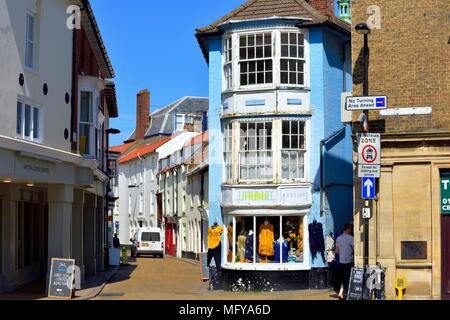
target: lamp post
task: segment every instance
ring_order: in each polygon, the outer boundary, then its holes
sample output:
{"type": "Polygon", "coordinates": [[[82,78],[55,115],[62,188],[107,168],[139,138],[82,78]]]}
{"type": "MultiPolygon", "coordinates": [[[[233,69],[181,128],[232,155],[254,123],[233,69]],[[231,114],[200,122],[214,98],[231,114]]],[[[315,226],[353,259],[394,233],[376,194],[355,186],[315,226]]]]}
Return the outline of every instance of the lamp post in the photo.
{"type": "MultiPolygon", "coordinates": [[[[364,37],[364,45],[363,49],[364,61],[364,68],[363,91],[363,96],[369,96],[369,55],[368,36],[370,33],[370,29],[366,23],[361,23],[355,26],[356,32],[364,37]]],[[[364,218],[364,254],[363,258],[364,270],[364,284],[366,281],[366,276],[368,271],[369,263],[369,218],[364,218]]],[[[366,134],[369,130],[369,110],[363,110],[364,116],[363,130],[366,134]]],[[[371,208],[371,200],[365,200],[365,206],[371,208]]],[[[364,293],[363,298],[364,300],[364,293]]]]}
{"type": "Polygon", "coordinates": [[[105,200],[104,223],[104,236],[105,260],[104,258],[105,264],[105,270],[109,272],[109,241],[108,222],[109,201],[114,198],[109,196],[110,190],[110,174],[109,151],[109,135],[111,134],[116,135],[120,133],[120,130],[111,128],[105,130],[106,136],[106,170],[108,178],[107,182],[105,200]]]}

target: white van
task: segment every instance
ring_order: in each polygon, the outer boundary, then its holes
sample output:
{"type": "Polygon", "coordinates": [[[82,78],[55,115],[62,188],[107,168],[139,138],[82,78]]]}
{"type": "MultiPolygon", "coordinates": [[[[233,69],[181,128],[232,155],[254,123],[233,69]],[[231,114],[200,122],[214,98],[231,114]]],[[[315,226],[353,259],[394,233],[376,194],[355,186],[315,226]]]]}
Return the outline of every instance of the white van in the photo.
{"type": "Polygon", "coordinates": [[[164,244],[162,236],[162,232],[161,228],[140,228],[135,234],[132,240],[135,246],[134,251],[136,256],[143,254],[147,254],[157,256],[164,258],[164,244]]]}

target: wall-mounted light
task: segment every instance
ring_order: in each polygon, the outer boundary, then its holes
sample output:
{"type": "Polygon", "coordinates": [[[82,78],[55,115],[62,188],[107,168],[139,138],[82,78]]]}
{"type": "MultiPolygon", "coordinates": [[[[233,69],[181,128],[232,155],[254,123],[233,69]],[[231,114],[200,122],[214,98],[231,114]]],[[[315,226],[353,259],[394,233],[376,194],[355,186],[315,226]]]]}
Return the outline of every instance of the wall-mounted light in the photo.
{"type": "Polygon", "coordinates": [[[36,185],[33,183],[27,183],[26,186],[29,187],[33,187],[36,185]]]}
{"type": "Polygon", "coordinates": [[[6,178],[8,179],[4,179],[3,182],[4,183],[12,183],[12,179],[6,178]]]}

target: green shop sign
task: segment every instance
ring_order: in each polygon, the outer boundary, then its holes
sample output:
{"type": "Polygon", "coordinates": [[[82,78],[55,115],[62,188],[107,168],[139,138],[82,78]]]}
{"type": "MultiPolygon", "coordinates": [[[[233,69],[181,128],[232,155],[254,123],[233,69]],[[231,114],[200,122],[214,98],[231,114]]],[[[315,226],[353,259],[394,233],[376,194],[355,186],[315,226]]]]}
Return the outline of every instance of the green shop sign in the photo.
{"type": "Polygon", "coordinates": [[[268,201],[273,200],[273,192],[269,191],[243,191],[241,192],[240,193],[240,198],[239,196],[240,201],[268,201]]]}
{"type": "Polygon", "coordinates": [[[440,180],[441,194],[440,200],[441,214],[446,215],[450,215],[450,173],[445,173],[447,174],[441,174],[440,180]]]}

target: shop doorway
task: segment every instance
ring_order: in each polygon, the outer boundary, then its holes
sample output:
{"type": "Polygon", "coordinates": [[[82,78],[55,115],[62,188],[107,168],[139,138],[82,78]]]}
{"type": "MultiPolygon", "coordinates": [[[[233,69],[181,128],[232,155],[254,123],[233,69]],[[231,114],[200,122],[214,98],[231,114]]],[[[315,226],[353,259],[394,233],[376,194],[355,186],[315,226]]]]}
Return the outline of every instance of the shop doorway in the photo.
{"type": "Polygon", "coordinates": [[[16,217],[16,230],[15,234],[16,240],[16,263],[15,268],[16,270],[18,286],[32,281],[45,279],[47,268],[47,261],[46,257],[47,249],[47,228],[46,224],[48,220],[46,208],[42,202],[42,194],[38,193],[30,192],[27,197],[23,192],[23,197],[30,200],[23,200],[18,202],[18,209],[16,217]]]}
{"type": "Polygon", "coordinates": [[[442,252],[441,256],[442,262],[442,275],[441,279],[442,283],[442,299],[446,300],[450,300],[450,215],[442,215],[441,220],[442,248],[442,252]]]}

